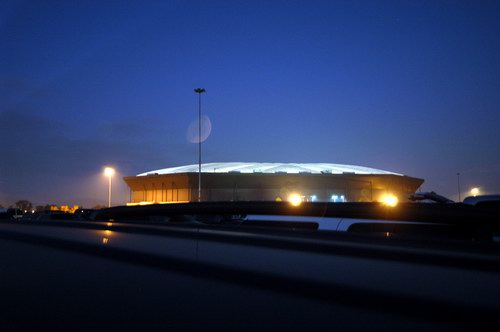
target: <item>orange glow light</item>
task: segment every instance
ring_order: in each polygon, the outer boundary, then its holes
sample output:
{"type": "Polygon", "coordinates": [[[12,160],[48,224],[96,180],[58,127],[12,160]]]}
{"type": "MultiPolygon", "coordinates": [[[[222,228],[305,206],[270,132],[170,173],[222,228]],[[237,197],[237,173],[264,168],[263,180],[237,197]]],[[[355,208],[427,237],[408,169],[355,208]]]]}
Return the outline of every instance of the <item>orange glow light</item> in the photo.
{"type": "Polygon", "coordinates": [[[382,197],[382,203],[386,205],[387,206],[393,207],[397,206],[398,202],[398,198],[394,195],[392,194],[388,194],[382,197]]]}
{"type": "Polygon", "coordinates": [[[288,199],[290,203],[294,206],[298,206],[302,203],[302,199],[300,195],[296,194],[291,194],[288,199]]]}

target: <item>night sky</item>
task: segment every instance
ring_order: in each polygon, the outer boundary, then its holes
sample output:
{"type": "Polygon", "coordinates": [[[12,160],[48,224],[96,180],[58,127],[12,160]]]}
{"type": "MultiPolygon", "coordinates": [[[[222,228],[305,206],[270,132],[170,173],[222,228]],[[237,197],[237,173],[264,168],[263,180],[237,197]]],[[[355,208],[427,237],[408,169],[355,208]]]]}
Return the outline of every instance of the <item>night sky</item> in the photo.
{"type": "Polygon", "coordinates": [[[88,207],[107,203],[107,180],[102,174],[103,166],[115,166],[113,204],[124,204],[129,194],[122,177],[161,168],[198,163],[198,150],[189,133],[198,116],[198,99],[193,89],[201,86],[208,91],[202,96],[203,112],[210,120],[213,129],[203,144],[204,162],[244,161],[261,162],[320,162],[353,164],[383,169],[425,179],[422,191],[434,191],[457,200],[457,172],[460,177],[463,198],[472,187],[479,187],[483,193],[500,193],[500,1],[492,1],[186,1],[12,1],[0,1],[0,204],[7,206],[22,198],[37,204],[82,204],[88,207]]]}

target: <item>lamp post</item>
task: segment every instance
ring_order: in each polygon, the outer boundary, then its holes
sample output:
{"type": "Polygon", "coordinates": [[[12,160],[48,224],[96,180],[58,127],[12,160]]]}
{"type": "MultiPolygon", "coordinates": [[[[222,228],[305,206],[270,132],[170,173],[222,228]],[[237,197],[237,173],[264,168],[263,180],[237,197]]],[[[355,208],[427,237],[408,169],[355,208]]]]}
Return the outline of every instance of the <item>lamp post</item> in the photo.
{"type": "Polygon", "coordinates": [[[108,189],[108,207],[112,206],[111,205],[111,201],[112,185],[112,178],[115,172],[115,170],[114,169],[110,167],[106,167],[104,170],[104,175],[108,177],[109,182],[108,189]]]}
{"type": "Polygon", "coordinates": [[[198,202],[201,202],[201,142],[202,144],[201,135],[201,94],[207,91],[203,88],[197,88],[193,91],[199,95],[199,107],[198,111],[199,119],[199,137],[198,135],[199,143],[199,162],[198,191],[198,202]]]}
{"type": "Polygon", "coordinates": [[[457,179],[458,195],[458,201],[461,202],[460,184],[460,173],[457,173],[457,179]]]}

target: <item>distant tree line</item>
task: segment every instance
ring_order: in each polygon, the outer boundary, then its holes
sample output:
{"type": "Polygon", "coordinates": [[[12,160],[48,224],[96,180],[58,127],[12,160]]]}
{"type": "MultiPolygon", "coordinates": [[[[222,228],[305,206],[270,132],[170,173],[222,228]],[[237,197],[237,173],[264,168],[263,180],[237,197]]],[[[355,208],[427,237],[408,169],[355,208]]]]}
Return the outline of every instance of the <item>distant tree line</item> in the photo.
{"type": "Polygon", "coordinates": [[[15,203],[15,207],[18,208],[23,211],[32,211],[33,207],[33,205],[30,201],[26,200],[20,200],[15,203]]]}

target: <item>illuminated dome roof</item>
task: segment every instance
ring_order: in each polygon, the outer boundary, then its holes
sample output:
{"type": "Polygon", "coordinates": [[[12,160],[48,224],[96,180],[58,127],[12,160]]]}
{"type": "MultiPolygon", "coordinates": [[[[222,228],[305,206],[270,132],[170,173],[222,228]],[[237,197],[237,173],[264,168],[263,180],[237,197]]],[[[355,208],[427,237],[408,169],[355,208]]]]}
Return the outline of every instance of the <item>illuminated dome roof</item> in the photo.
{"type": "MultiPolygon", "coordinates": [[[[360,166],[325,163],[263,163],[241,162],[226,162],[224,163],[207,163],[202,165],[201,171],[204,173],[228,173],[232,172],[243,173],[268,173],[266,174],[281,173],[296,174],[300,173],[323,174],[342,174],[346,173],[363,174],[380,174],[403,175],[397,173],[371,168],[360,166]]],[[[197,173],[199,164],[190,165],[154,170],[136,175],[138,176],[185,173],[197,173]]]]}

